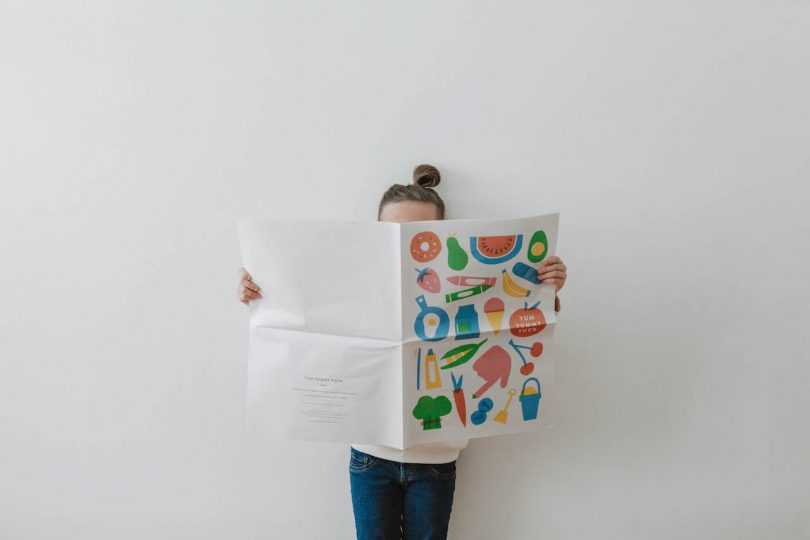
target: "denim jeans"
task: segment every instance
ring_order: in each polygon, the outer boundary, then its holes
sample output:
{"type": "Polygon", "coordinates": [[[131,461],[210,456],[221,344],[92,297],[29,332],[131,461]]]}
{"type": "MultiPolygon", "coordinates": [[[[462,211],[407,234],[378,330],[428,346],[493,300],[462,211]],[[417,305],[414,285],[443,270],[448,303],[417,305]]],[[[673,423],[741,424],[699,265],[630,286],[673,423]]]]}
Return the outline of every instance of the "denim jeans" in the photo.
{"type": "Polygon", "coordinates": [[[349,471],[353,509],[358,540],[382,539],[387,540],[403,538],[407,540],[446,539],[454,492],[456,473],[456,462],[436,464],[401,463],[376,457],[351,448],[349,471]]]}

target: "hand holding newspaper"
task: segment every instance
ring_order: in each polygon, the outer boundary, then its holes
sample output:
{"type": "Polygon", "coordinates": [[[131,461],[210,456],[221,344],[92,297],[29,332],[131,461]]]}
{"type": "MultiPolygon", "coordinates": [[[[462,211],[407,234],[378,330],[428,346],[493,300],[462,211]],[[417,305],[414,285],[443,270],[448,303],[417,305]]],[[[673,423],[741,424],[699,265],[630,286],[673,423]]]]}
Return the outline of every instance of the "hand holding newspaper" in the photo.
{"type": "Polygon", "coordinates": [[[262,289],[265,298],[251,302],[247,421],[249,432],[280,439],[365,443],[404,448],[426,443],[511,433],[550,425],[549,391],[553,375],[551,343],[556,322],[554,287],[539,281],[536,265],[555,253],[559,214],[515,219],[452,220],[399,223],[254,220],[240,220],[239,231],[244,265],[262,289]]]}

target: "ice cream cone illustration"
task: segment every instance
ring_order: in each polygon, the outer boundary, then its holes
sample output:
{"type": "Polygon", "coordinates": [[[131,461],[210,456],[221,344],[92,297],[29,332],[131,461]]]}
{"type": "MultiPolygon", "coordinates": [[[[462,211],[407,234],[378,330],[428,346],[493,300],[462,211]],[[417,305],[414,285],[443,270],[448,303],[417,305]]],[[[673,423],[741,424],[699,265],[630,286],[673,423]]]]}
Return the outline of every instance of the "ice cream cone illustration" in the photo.
{"type": "Polygon", "coordinates": [[[490,323],[491,327],[496,335],[497,335],[501,328],[505,309],[503,301],[499,298],[493,297],[488,300],[484,305],[484,310],[490,323]]]}

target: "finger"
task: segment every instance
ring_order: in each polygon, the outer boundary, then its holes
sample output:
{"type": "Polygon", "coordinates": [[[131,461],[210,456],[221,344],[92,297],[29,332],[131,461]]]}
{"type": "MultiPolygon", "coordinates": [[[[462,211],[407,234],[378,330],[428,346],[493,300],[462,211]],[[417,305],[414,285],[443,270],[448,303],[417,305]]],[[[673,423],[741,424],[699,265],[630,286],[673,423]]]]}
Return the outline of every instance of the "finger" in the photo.
{"type": "Polygon", "coordinates": [[[246,269],[242,267],[241,269],[240,267],[240,279],[243,280],[252,280],[252,278],[251,274],[246,271],[246,269]]]}
{"type": "Polygon", "coordinates": [[[561,259],[557,256],[552,256],[548,258],[543,260],[540,264],[547,265],[547,264],[562,263],[561,259]]]}
{"type": "Polygon", "coordinates": [[[256,292],[259,292],[260,290],[259,286],[254,283],[254,282],[246,280],[242,280],[241,285],[246,288],[252,290],[256,292]]]}
{"type": "Polygon", "coordinates": [[[565,269],[564,265],[560,264],[552,264],[554,265],[550,265],[543,267],[542,267],[537,270],[541,273],[558,270],[560,271],[564,271],[565,269]]]}
{"type": "Polygon", "coordinates": [[[240,287],[239,292],[240,298],[245,299],[243,298],[257,299],[261,297],[260,293],[251,290],[244,287],[240,287]]]}
{"type": "Polygon", "coordinates": [[[545,260],[540,262],[538,266],[538,270],[542,270],[546,269],[550,267],[557,266],[561,264],[561,262],[553,260],[545,260]]]}
{"type": "Polygon", "coordinates": [[[559,270],[551,270],[553,271],[544,272],[539,275],[540,279],[546,280],[544,279],[553,277],[565,279],[566,277],[566,272],[559,270]]]}

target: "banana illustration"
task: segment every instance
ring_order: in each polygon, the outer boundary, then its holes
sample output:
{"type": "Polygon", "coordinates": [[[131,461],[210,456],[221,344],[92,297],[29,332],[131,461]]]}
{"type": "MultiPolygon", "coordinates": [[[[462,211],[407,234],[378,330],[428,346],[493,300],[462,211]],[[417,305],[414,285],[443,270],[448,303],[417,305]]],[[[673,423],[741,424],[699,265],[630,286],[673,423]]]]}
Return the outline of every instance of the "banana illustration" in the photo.
{"type": "Polygon", "coordinates": [[[504,292],[508,295],[517,298],[522,298],[526,297],[530,294],[530,290],[525,288],[514,281],[509,274],[507,270],[502,270],[502,283],[504,292]]]}

